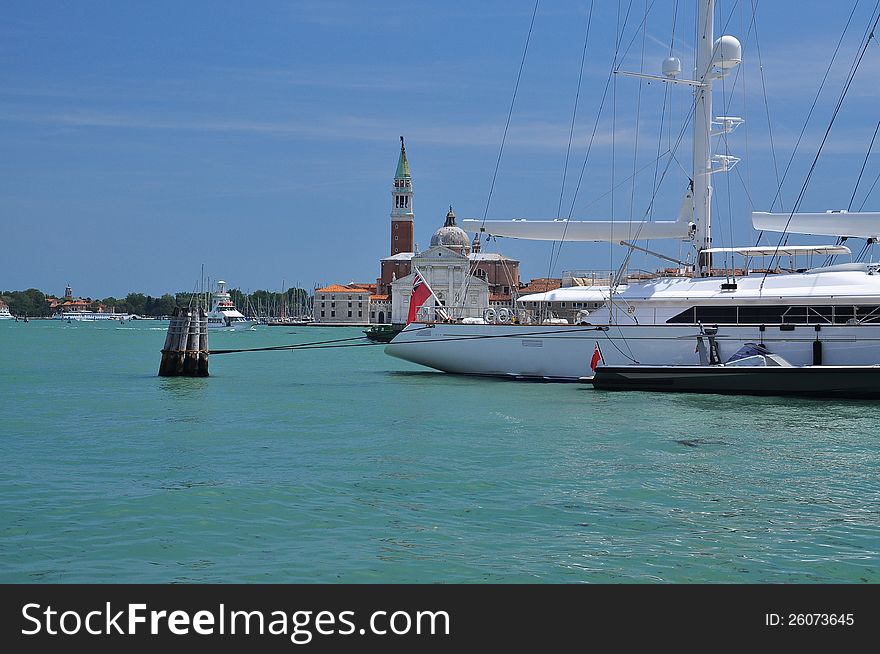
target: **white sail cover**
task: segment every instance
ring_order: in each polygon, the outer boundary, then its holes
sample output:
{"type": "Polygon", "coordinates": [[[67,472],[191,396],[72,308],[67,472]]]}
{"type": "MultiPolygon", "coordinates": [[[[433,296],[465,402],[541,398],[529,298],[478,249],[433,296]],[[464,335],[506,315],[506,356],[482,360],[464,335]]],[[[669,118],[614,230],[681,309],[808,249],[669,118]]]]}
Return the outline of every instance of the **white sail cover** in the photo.
{"type": "Polygon", "coordinates": [[[659,222],[605,221],[574,221],[568,220],[534,221],[523,219],[516,219],[509,221],[497,221],[463,220],[466,231],[483,231],[489,235],[533,240],[613,242],[664,239],[690,240],[695,225],[687,220],[659,222]]]}
{"type": "Polygon", "coordinates": [[[747,256],[776,256],[819,255],[847,255],[852,253],[848,247],[840,245],[802,245],[800,246],[783,246],[777,247],[769,246],[719,248],[709,248],[702,251],[707,254],[724,253],[732,253],[747,256]]]}
{"type": "Polygon", "coordinates": [[[830,211],[822,213],[780,213],[752,212],[752,220],[754,228],[759,230],[800,234],[819,235],[877,239],[880,234],[880,212],[862,212],[830,211]]]}

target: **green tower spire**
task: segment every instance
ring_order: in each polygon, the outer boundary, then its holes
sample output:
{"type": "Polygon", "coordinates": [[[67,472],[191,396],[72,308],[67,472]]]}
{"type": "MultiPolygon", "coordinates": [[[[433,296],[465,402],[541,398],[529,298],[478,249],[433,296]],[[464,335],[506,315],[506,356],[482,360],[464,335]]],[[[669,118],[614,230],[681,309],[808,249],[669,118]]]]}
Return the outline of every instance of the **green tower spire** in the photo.
{"type": "Polygon", "coordinates": [[[403,136],[400,136],[401,148],[395,179],[411,178],[410,168],[407,160],[403,136]]]}

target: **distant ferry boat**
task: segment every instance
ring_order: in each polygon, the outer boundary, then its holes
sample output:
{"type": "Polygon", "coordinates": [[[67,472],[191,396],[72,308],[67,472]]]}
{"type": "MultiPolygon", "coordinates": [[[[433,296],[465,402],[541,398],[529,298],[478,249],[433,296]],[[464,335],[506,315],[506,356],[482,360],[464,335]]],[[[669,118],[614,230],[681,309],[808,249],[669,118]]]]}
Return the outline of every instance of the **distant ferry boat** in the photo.
{"type": "Polygon", "coordinates": [[[237,310],[229,294],[226,290],[226,281],[217,281],[218,291],[213,294],[211,308],[207,315],[208,325],[209,330],[230,330],[239,331],[253,328],[257,321],[247,318],[237,310]]]}
{"type": "Polygon", "coordinates": [[[53,319],[71,321],[93,321],[114,320],[122,322],[133,319],[137,319],[139,317],[132,314],[109,312],[99,312],[84,310],[72,310],[70,311],[60,311],[52,316],[53,319]]]}

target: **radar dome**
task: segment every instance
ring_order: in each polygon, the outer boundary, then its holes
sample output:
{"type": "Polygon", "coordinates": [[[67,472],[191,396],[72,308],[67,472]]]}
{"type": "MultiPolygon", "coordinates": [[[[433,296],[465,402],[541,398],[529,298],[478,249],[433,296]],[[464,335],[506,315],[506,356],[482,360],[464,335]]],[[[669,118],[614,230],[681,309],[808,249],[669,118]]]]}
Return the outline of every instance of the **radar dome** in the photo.
{"type": "Polygon", "coordinates": [[[676,57],[667,57],[662,64],[662,73],[665,77],[673,79],[677,78],[681,74],[682,68],[680,59],[676,57]]]}
{"type": "Polygon", "coordinates": [[[740,64],[742,60],[742,47],[738,39],[729,35],[725,35],[717,39],[714,45],[712,61],[712,66],[724,70],[729,70],[740,64]]]}

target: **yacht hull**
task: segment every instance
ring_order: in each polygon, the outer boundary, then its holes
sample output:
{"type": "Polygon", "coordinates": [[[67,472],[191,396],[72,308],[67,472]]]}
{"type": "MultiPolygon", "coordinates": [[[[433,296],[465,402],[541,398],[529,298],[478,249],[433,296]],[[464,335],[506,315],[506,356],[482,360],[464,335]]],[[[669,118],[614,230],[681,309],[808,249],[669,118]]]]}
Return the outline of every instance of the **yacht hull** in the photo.
{"type": "Polygon", "coordinates": [[[241,321],[233,321],[229,324],[222,322],[208,323],[208,327],[209,331],[242,331],[251,329],[258,323],[253,320],[243,320],[241,321]]]}
{"type": "Polygon", "coordinates": [[[600,366],[592,380],[593,387],[599,390],[673,392],[749,395],[792,395],[803,397],[874,399],[880,397],[880,367],[870,366],[741,367],[695,366],[600,366]]]}
{"type": "MultiPolygon", "coordinates": [[[[385,352],[392,356],[444,372],[523,379],[574,381],[592,374],[590,362],[598,343],[604,365],[621,366],[634,364],[657,365],[700,365],[700,359],[695,345],[700,331],[698,325],[594,325],[467,325],[452,323],[420,324],[412,323],[385,347],[385,352]]],[[[725,361],[747,343],[763,343],[772,352],[780,355],[795,366],[814,365],[818,348],[823,365],[880,365],[880,324],[823,326],[817,332],[814,325],[765,325],[763,332],[759,325],[720,325],[716,339],[721,361],[725,361]],[[813,345],[817,339],[822,346],[813,345]]]]}

